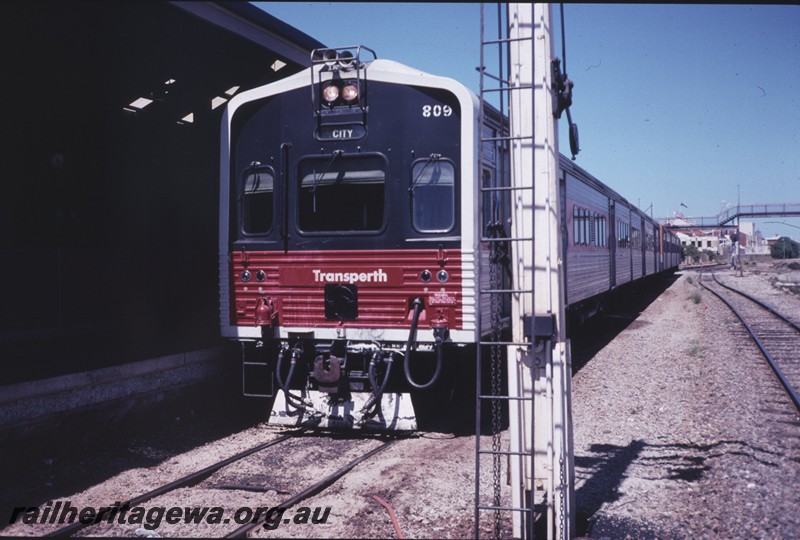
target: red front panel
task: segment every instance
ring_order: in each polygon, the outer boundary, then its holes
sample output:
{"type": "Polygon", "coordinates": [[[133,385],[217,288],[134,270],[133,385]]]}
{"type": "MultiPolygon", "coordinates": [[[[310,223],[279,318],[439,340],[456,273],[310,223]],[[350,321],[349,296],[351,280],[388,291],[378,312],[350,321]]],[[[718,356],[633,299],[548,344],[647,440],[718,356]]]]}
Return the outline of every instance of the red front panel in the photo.
{"type": "Polygon", "coordinates": [[[421,250],[349,251],[306,251],[294,253],[263,251],[232,251],[232,321],[234,325],[251,326],[260,324],[256,316],[256,305],[269,303],[272,325],[287,327],[333,327],[340,326],[364,328],[406,328],[410,326],[413,299],[423,298],[424,306],[419,325],[422,329],[428,327],[431,320],[445,318],[450,329],[463,329],[461,253],[457,250],[421,250]],[[354,284],[357,288],[358,314],[357,320],[342,321],[325,319],[325,284],[354,284]],[[427,283],[420,277],[426,269],[431,275],[427,283]],[[249,271],[250,281],[243,281],[242,274],[249,271]],[[448,275],[446,281],[440,281],[442,270],[448,275]],[[263,280],[258,282],[259,271],[263,271],[263,280]]]}

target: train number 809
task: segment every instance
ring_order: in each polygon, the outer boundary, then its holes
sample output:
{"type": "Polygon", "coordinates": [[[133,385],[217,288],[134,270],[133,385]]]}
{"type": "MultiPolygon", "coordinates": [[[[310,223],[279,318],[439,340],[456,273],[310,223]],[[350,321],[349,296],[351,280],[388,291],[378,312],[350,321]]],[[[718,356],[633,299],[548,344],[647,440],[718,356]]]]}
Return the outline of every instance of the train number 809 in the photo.
{"type": "Polygon", "coordinates": [[[422,108],[422,116],[426,118],[431,117],[438,117],[442,116],[447,117],[451,116],[453,112],[452,108],[448,105],[424,105],[422,108]]]}

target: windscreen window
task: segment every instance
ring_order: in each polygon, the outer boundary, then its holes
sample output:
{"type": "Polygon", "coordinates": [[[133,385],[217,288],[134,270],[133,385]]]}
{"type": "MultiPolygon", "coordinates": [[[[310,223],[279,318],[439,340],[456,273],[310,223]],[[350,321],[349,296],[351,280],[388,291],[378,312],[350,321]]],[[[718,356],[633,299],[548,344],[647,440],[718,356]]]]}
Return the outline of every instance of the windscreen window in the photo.
{"type": "Polygon", "coordinates": [[[245,172],[240,200],[242,204],[242,226],[244,234],[265,234],[271,230],[274,216],[274,171],[269,167],[251,167],[245,172]]]}
{"type": "Polygon", "coordinates": [[[386,173],[386,162],[381,155],[345,155],[336,151],[332,155],[302,159],[299,165],[299,228],[304,232],[351,232],[378,231],[383,227],[384,219],[386,173]]]}
{"type": "Polygon", "coordinates": [[[453,229],[455,222],[455,167],[451,161],[432,156],[426,159],[417,161],[413,164],[411,173],[412,179],[411,189],[412,201],[412,220],[414,228],[420,232],[435,232],[440,233],[447,232],[453,229]]]}

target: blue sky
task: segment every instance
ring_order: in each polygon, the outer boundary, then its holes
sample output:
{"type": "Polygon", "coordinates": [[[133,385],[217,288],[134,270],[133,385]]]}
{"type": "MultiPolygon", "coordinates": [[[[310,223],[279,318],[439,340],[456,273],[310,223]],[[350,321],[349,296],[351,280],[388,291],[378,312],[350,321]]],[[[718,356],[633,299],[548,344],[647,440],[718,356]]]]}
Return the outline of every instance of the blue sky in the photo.
{"type": "MultiPolygon", "coordinates": [[[[681,211],[688,216],[715,216],[726,203],[791,203],[800,203],[800,7],[791,5],[591,4],[564,4],[567,71],[575,85],[572,118],[580,127],[581,152],[575,161],[631,201],[659,218],[681,211]]],[[[329,46],[365,45],[375,50],[379,58],[388,58],[431,73],[455,78],[477,93],[480,81],[475,68],[480,62],[480,3],[421,3],[253,2],[257,6],[329,46]]],[[[800,239],[800,218],[771,218],[754,221],[765,236],[780,234],[800,239]]],[[[559,127],[562,153],[568,154],[565,114],[559,127]]],[[[496,6],[487,3],[486,14],[494,31],[496,6]]],[[[554,27],[559,29],[559,7],[553,5],[554,27]]],[[[556,38],[556,56],[561,56],[560,30],[556,38]]]]}

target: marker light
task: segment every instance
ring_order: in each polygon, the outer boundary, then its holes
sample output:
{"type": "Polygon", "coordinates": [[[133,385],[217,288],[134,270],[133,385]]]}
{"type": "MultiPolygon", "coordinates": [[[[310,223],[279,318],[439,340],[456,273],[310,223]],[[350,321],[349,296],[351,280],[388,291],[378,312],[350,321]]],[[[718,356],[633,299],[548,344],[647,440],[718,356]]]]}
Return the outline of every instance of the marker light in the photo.
{"type": "Polygon", "coordinates": [[[351,102],[357,99],[359,94],[357,82],[349,82],[345,84],[342,90],[342,97],[346,102],[351,102]]]}
{"type": "Polygon", "coordinates": [[[339,64],[342,69],[348,69],[352,68],[355,64],[355,59],[353,56],[352,52],[348,51],[344,51],[339,54],[339,64]]]}
{"type": "Polygon", "coordinates": [[[333,49],[326,49],[323,54],[323,59],[326,61],[326,65],[330,67],[334,67],[339,56],[337,51],[333,49]]]}
{"type": "Polygon", "coordinates": [[[339,94],[339,90],[337,86],[331,84],[323,88],[322,94],[324,100],[330,104],[334,102],[338,98],[339,94]]]}

